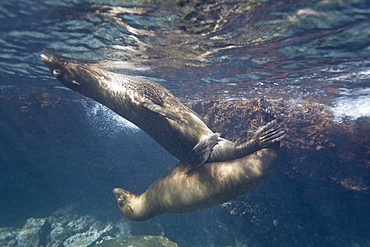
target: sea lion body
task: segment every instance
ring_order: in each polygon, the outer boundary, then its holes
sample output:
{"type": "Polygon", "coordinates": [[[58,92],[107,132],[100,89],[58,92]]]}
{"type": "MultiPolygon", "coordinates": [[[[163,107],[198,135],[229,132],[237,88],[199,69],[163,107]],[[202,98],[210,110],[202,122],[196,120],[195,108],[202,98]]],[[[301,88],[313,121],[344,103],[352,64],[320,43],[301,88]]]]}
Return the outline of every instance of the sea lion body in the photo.
{"type": "MultiPolygon", "coordinates": [[[[195,112],[185,106],[165,88],[159,84],[143,78],[119,74],[100,69],[94,66],[81,63],[54,56],[41,55],[42,59],[56,78],[67,87],[99,102],[133,123],[144,131],[155,140],[170,153],[181,161],[191,162],[194,157],[188,156],[194,146],[210,137],[214,134],[206,125],[195,112]]],[[[237,159],[243,157],[269,145],[265,140],[254,139],[238,144],[232,142],[222,138],[218,138],[218,144],[214,148],[208,159],[208,162],[216,162],[237,159]]]]}
{"type": "Polygon", "coordinates": [[[140,195],[136,195],[128,191],[119,188],[113,189],[120,209],[129,219],[139,221],[146,220],[165,213],[183,213],[192,212],[205,209],[222,204],[238,197],[253,189],[269,175],[275,166],[278,158],[279,147],[279,143],[275,143],[269,147],[260,150],[242,158],[228,161],[207,163],[194,169],[189,170],[189,166],[182,161],[171,170],[152,184],[145,192],[140,195]]]}
{"type": "Polygon", "coordinates": [[[162,86],[152,81],[137,77],[123,75],[103,70],[91,65],[83,64],[51,56],[42,55],[42,59],[56,78],[67,87],[101,103],[136,125],[152,137],[169,152],[181,161],[174,168],[157,180],[142,195],[136,195],[128,191],[118,188],[114,189],[114,193],[121,211],[129,218],[133,220],[146,220],[165,213],[185,213],[204,209],[218,205],[233,199],[251,190],[270,174],[277,160],[280,141],[285,133],[279,129],[277,122],[270,117],[264,119],[265,125],[258,130],[253,137],[245,142],[237,144],[220,137],[209,129],[196,113],[186,107],[162,86]]]}
{"type": "Polygon", "coordinates": [[[241,158],[226,161],[214,162],[205,162],[213,149],[218,146],[218,134],[214,134],[205,140],[199,143],[191,150],[190,155],[198,158],[198,162],[202,165],[196,165],[185,161],[181,161],[167,173],[154,182],[145,192],[140,195],[134,194],[126,190],[119,188],[113,190],[120,210],[130,219],[140,221],[149,219],[161,214],[170,213],[184,213],[196,211],[209,208],[227,202],[240,196],[253,189],[267,177],[274,168],[277,162],[280,144],[280,140],[285,136],[285,132],[281,130],[272,107],[267,101],[261,98],[260,103],[262,111],[261,126],[255,131],[253,139],[257,136],[260,139],[266,140],[269,144],[267,147],[254,152],[241,158]]]}

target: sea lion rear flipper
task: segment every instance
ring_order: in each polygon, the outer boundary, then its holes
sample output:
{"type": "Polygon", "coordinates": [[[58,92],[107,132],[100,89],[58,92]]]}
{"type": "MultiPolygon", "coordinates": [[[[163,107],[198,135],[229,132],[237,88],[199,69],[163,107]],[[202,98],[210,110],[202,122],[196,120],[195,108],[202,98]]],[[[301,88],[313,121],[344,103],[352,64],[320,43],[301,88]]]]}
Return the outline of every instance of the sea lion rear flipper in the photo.
{"type": "Polygon", "coordinates": [[[165,109],[161,106],[157,104],[149,102],[145,102],[141,103],[142,106],[156,113],[168,118],[176,121],[180,121],[181,119],[178,115],[172,112],[165,109]]]}
{"type": "Polygon", "coordinates": [[[195,145],[193,149],[190,151],[189,155],[190,159],[186,162],[188,166],[192,169],[194,169],[202,165],[206,162],[210,155],[213,150],[213,148],[218,142],[220,134],[216,133],[195,145]]]}

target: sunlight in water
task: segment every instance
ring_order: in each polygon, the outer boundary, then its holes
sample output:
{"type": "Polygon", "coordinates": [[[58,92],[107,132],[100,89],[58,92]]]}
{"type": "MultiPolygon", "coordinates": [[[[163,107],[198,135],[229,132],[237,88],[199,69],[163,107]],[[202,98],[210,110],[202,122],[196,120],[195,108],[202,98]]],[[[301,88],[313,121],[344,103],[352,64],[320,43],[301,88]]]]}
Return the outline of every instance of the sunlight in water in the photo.
{"type": "Polygon", "coordinates": [[[82,105],[84,106],[88,120],[93,127],[101,131],[107,132],[109,136],[113,136],[123,131],[127,133],[134,133],[140,130],[138,127],[127,120],[121,117],[106,107],[96,102],[92,102],[82,101],[82,105]]]}
{"type": "Polygon", "coordinates": [[[341,93],[345,96],[338,98],[332,108],[333,113],[335,117],[336,121],[341,122],[346,118],[351,119],[349,120],[354,120],[361,117],[370,117],[370,89],[366,88],[368,89],[363,89],[352,92],[345,92],[341,93]]]}

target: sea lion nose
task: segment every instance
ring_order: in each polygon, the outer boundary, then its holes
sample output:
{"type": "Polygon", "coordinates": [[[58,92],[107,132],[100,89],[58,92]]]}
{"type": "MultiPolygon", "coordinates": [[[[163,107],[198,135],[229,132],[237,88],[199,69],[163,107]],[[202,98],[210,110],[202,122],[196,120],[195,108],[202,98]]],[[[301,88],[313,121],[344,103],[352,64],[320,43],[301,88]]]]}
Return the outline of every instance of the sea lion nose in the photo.
{"type": "Polygon", "coordinates": [[[122,194],[122,193],[121,189],[117,188],[116,187],[113,191],[113,194],[116,196],[117,200],[119,199],[122,194]]]}
{"type": "Polygon", "coordinates": [[[48,56],[44,54],[41,54],[40,57],[43,62],[50,62],[50,61],[52,57],[48,56]]]}
{"type": "Polygon", "coordinates": [[[55,56],[43,54],[40,54],[40,57],[43,62],[47,64],[54,63],[58,61],[58,60],[55,56]]]}

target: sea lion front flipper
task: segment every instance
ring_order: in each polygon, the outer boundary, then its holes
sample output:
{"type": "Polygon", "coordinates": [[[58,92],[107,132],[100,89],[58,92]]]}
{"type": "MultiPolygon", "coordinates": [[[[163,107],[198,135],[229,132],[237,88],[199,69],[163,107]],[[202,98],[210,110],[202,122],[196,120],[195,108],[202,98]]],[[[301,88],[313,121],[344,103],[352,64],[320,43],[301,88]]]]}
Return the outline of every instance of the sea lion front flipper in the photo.
{"type": "Polygon", "coordinates": [[[285,131],[281,128],[280,124],[281,120],[277,119],[273,105],[267,101],[263,97],[260,101],[260,105],[262,112],[261,122],[261,126],[251,131],[253,135],[245,141],[241,143],[236,143],[220,138],[218,145],[214,149],[211,154],[207,162],[214,162],[229,161],[241,158],[251,154],[264,148],[267,148],[273,145],[277,146],[280,140],[282,140],[285,136],[285,131]]]}
{"type": "Polygon", "coordinates": [[[259,149],[265,148],[273,144],[278,142],[285,137],[285,131],[281,129],[277,120],[276,119],[259,128],[256,132],[253,139],[257,144],[259,149]]]}
{"type": "Polygon", "coordinates": [[[157,104],[149,102],[145,102],[141,103],[142,106],[156,113],[168,118],[176,121],[180,121],[181,119],[178,115],[172,112],[165,109],[161,106],[157,104]]]}
{"type": "Polygon", "coordinates": [[[190,157],[186,162],[189,167],[189,168],[194,169],[202,165],[206,162],[210,155],[213,150],[213,147],[218,143],[220,134],[216,133],[207,138],[195,145],[193,149],[190,151],[189,156],[190,157]]]}
{"type": "Polygon", "coordinates": [[[282,121],[276,117],[275,109],[271,103],[267,101],[262,97],[259,102],[260,103],[260,107],[262,111],[262,124],[264,124],[264,126],[260,127],[255,134],[256,140],[258,140],[259,145],[262,149],[263,148],[267,147],[272,144],[278,142],[285,137],[285,131],[280,128],[279,123],[282,121]]]}
{"type": "Polygon", "coordinates": [[[248,141],[243,144],[246,151],[249,147],[253,147],[257,150],[268,147],[273,144],[278,142],[285,137],[285,132],[279,125],[280,120],[277,119],[273,105],[262,97],[259,102],[261,110],[262,115],[261,122],[262,126],[259,127],[255,132],[252,138],[248,141]]]}

